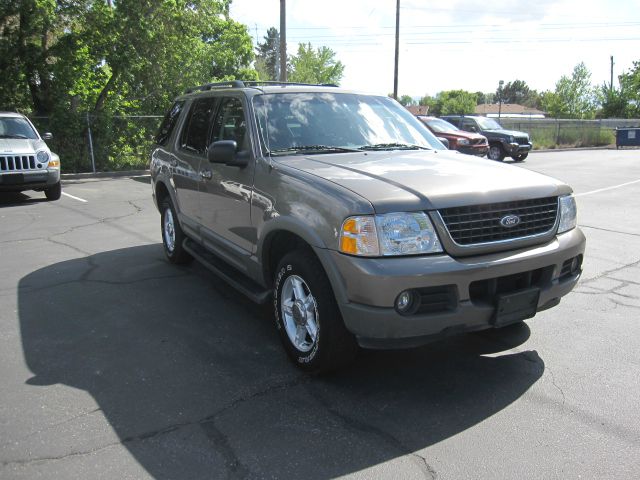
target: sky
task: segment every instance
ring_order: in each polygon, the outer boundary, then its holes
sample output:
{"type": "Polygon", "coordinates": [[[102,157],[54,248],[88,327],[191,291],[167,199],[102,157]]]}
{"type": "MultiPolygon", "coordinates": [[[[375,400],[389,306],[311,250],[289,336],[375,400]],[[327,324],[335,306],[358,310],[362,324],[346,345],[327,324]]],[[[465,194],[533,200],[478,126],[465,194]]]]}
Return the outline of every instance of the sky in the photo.
{"type": "MultiPolygon", "coordinates": [[[[416,98],[446,90],[461,89],[470,91],[495,92],[500,81],[524,80],[531,88],[541,91],[553,89],[561,75],[570,75],[575,65],[583,61],[592,74],[592,83],[597,86],[610,81],[610,57],[614,56],[614,85],[618,85],[616,76],[633,67],[633,61],[640,61],[640,0],[449,0],[436,2],[424,0],[400,0],[399,96],[406,94],[416,98]]],[[[393,92],[396,0],[286,0],[287,52],[294,55],[300,42],[330,47],[346,68],[340,86],[372,93],[386,94],[393,92]]],[[[280,0],[232,0],[231,18],[247,25],[253,40],[262,42],[269,27],[280,28],[280,0]]]]}

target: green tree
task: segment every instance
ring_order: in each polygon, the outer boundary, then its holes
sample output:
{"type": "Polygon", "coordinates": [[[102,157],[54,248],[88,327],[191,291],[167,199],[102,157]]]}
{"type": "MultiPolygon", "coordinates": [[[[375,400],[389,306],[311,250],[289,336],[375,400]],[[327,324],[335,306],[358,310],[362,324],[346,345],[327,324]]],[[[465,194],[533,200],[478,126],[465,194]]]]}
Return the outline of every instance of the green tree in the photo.
{"type": "Polygon", "coordinates": [[[408,95],[402,95],[398,100],[399,103],[406,107],[416,105],[416,103],[412,97],[408,95]]]}
{"type": "MultiPolygon", "coordinates": [[[[164,112],[173,98],[188,87],[219,79],[258,78],[250,66],[254,55],[251,39],[245,26],[229,18],[229,0],[120,0],[116,2],[89,0],[2,0],[0,7],[0,107],[48,116],[54,136],[52,147],[67,160],[64,168],[73,169],[70,159],[86,164],[86,112],[92,115],[94,136],[99,163],[117,161],[126,157],[139,145],[148,145],[156,125],[143,126],[130,121],[113,119],[115,114],[158,114],[164,112]]],[[[140,149],[134,153],[141,157],[145,153],[140,149]]]]}
{"type": "Polygon", "coordinates": [[[554,92],[546,92],[542,97],[541,101],[545,110],[554,117],[559,118],[577,118],[582,119],[594,117],[597,105],[597,98],[596,91],[591,84],[591,74],[582,61],[574,67],[571,77],[563,76],[558,81],[554,92]]]}
{"type": "Polygon", "coordinates": [[[463,114],[471,114],[475,113],[475,108],[477,104],[477,94],[462,90],[451,90],[438,93],[430,106],[430,113],[434,115],[463,114]]]}
{"type": "Polygon", "coordinates": [[[293,82],[325,84],[339,84],[344,72],[344,65],[340,61],[335,59],[335,52],[331,49],[325,46],[314,49],[310,43],[306,44],[299,44],[297,54],[290,58],[291,71],[288,76],[288,79],[293,82]]]}
{"type": "Polygon", "coordinates": [[[490,92],[486,93],[480,92],[479,91],[475,93],[477,100],[476,98],[477,105],[484,104],[490,104],[494,103],[495,99],[497,98],[494,93],[490,92]]]}
{"type": "Polygon", "coordinates": [[[275,81],[279,79],[280,68],[279,57],[280,34],[276,28],[272,27],[268,30],[263,43],[258,43],[256,50],[256,69],[261,80],[275,81]]]}

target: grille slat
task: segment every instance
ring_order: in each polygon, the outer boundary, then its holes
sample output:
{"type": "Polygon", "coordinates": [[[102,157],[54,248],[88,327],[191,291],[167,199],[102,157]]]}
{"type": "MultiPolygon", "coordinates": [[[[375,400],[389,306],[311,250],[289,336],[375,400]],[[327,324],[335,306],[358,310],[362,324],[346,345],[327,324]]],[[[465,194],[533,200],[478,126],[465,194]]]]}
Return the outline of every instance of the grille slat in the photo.
{"type": "Polygon", "coordinates": [[[0,172],[30,171],[37,170],[37,163],[34,155],[4,155],[0,157],[0,172]]]}
{"type": "Polygon", "coordinates": [[[546,233],[552,229],[556,222],[558,207],[557,196],[544,198],[468,206],[443,209],[439,212],[452,239],[458,244],[463,246],[510,240],[546,233]],[[500,220],[508,215],[517,215],[521,221],[515,226],[508,228],[501,225],[500,220]]]}

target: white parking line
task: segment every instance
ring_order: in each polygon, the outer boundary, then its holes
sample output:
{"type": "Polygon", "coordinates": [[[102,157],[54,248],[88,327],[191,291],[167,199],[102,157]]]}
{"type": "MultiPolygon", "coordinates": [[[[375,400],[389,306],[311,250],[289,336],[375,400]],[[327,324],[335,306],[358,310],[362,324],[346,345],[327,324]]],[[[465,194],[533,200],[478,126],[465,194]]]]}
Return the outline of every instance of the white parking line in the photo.
{"type": "Polygon", "coordinates": [[[583,196],[601,192],[615,189],[629,185],[637,183],[640,183],[640,179],[613,186],[595,190],[587,192],[575,194],[574,196],[578,197],[579,196],[583,196]]]}
{"type": "Polygon", "coordinates": [[[71,198],[84,203],[88,203],[88,201],[79,197],[74,196],[65,192],[62,192],[62,196],[63,195],[67,197],[71,198]]]}

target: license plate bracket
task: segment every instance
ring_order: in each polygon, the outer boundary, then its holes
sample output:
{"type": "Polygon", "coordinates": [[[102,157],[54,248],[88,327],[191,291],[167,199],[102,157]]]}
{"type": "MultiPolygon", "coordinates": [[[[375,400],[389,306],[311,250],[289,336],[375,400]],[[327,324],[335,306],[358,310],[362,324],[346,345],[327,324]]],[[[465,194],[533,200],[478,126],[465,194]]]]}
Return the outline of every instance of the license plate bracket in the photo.
{"type": "Polygon", "coordinates": [[[501,327],[527,319],[535,316],[540,294],[540,288],[531,288],[507,294],[500,294],[496,296],[496,309],[492,321],[493,325],[497,327],[501,327]]]}
{"type": "Polygon", "coordinates": [[[9,185],[19,185],[23,183],[24,183],[24,175],[20,173],[8,173],[6,174],[5,174],[0,177],[1,181],[2,184],[9,185]]]}

